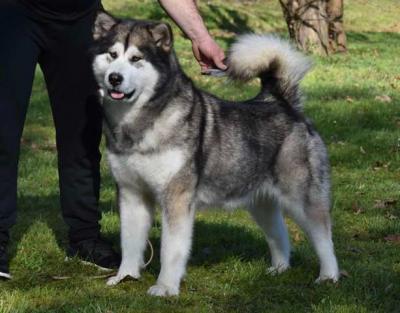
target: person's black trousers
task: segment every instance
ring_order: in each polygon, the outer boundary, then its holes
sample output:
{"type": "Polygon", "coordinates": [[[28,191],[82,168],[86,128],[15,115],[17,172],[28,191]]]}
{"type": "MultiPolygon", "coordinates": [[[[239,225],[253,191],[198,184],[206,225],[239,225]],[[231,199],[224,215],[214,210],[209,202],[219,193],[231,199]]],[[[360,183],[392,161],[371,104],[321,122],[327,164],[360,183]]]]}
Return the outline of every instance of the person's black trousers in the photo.
{"type": "MultiPolygon", "coordinates": [[[[35,67],[38,62],[43,71],[50,99],[56,131],[61,209],[64,218],[69,227],[70,240],[75,241],[96,237],[99,232],[99,222],[101,215],[98,208],[100,179],[99,166],[100,158],[99,145],[101,138],[101,114],[96,95],[96,86],[91,70],[90,58],[88,51],[92,38],[91,32],[96,12],[91,12],[78,20],[70,21],[37,20],[33,14],[12,1],[0,1],[0,235],[0,241],[5,241],[6,233],[16,221],[17,193],[17,175],[20,141],[33,82],[35,67]]],[[[31,203],[33,211],[35,203],[31,203]]]]}

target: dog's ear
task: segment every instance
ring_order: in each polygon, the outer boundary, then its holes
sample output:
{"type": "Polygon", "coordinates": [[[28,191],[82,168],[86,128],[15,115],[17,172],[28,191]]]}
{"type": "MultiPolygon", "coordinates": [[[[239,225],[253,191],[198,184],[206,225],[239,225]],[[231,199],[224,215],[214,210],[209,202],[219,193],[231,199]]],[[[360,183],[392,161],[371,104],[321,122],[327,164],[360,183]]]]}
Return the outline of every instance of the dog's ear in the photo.
{"type": "Polygon", "coordinates": [[[157,23],[149,26],[148,25],[148,29],[157,47],[159,47],[166,52],[170,52],[171,48],[172,48],[173,40],[172,30],[169,24],[165,23],[157,23]]]}
{"type": "Polygon", "coordinates": [[[102,10],[101,10],[97,12],[97,15],[94,24],[93,33],[93,37],[96,41],[97,40],[105,36],[116,23],[118,22],[116,18],[115,18],[106,12],[102,10]]]}

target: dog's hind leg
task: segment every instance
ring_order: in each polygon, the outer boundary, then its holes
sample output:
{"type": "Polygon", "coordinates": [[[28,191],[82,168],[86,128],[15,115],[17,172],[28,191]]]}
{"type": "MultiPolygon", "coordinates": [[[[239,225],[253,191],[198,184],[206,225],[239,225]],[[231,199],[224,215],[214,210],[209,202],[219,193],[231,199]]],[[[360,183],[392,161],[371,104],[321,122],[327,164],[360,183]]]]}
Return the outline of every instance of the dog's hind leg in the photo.
{"type": "Polygon", "coordinates": [[[161,253],[161,270],[157,280],[157,283],[148,290],[148,294],[156,296],[171,296],[178,295],[181,280],[185,273],[186,267],[190,252],[192,238],[195,210],[190,208],[190,195],[184,193],[173,197],[168,201],[163,209],[162,224],[161,253]]]}
{"type": "Polygon", "coordinates": [[[320,261],[320,273],[316,283],[325,280],[333,280],[335,283],[339,278],[339,271],[334,249],[332,238],[329,208],[323,201],[319,202],[311,201],[305,209],[299,209],[299,206],[288,207],[288,213],[303,230],[308,236],[312,243],[320,261]]]}
{"type": "Polygon", "coordinates": [[[250,209],[249,209],[254,219],[261,228],[265,234],[267,242],[269,246],[271,255],[271,267],[267,270],[272,274],[280,273],[289,268],[290,264],[289,257],[290,259],[290,245],[287,228],[283,218],[282,212],[275,201],[269,200],[262,200],[264,201],[259,201],[255,204],[251,205],[250,209]]]}
{"type": "Polygon", "coordinates": [[[114,285],[118,283],[126,277],[131,277],[136,279],[140,277],[140,271],[144,264],[143,258],[148,236],[152,221],[153,209],[149,200],[142,194],[136,191],[132,188],[119,187],[118,193],[120,214],[121,234],[121,243],[122,261],[116,276],[111,277],[107,282],[108,285],[114,285]]]}
{"type": "Polygon", "coordinates": [[[330,189],[329,166],[325,147],[320,137],[308,129],[304,125],[295,127],[282,146],[275,166],[277,194],[283,210],[287,212],[303,230],[308,236],[318,256],[320,263],[320,274],[317,281],[329,279],[337,281],[339,277],[338,265],[334,252],[331,229],[330,210],[330,189]]]}

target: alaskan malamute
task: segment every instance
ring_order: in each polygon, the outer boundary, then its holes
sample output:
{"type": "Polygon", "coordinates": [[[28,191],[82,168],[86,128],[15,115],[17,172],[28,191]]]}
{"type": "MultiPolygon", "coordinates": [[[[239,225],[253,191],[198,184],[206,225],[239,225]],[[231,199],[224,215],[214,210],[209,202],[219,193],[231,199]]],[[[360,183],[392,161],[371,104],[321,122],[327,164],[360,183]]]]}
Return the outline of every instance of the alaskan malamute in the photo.
{"type": "Polygon", "coordinates": [[[156,203],[162,207],[161,270],[156,284],[148,290],[149,294],[157,296],[177,295],[190,252],[195,214],[196,209],[206,207],[246,207],[264,232],[271,252],[271,273],[280,273],[289,268],[290,244],[282,213],[287,213],[307,233],[321,262],[318,281],[329,279],[337,282],[339,273],[331,236],[329,163],[326,149],[322,140],[312,125],[303,115],[299,82],[311,66],[309,61],[286,42],[270,35],[251,34],[240,36],[230,49],[227,60],[229,77],[245,81],[258,76],[261,80],[261,90],[255,98],[239,102],[226,101],[198,89],[181,69],[173,49],[173,39],[170,26],[164,23],[138,20],[120,20],[100,11],[94,27],[93,68],[99,87],[104,113],[108,160],[118,187],[121,227],[122,261],[117,275],[108,280],[109,285],[118,284],[126,275],[138,279],[143,263],[145,247],[156,203]]]}

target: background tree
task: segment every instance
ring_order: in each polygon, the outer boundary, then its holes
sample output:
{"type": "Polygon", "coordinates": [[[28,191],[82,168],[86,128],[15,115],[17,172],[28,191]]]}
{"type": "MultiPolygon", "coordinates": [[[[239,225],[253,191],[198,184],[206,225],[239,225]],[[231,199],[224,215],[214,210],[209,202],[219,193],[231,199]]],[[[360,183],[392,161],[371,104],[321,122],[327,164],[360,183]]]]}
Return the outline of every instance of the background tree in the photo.
{"type": "Polygon", "coordinates": [[[327,55],[337,51],[343,52],[346,51],[346,38],[343,26],[343,0],[279,0],[288,26],[290,36],[296,43],[299,49],[324,55],[327,55]]]}
{"type": "Polygon", "coordinates": [[[347,52],[347,41],[346,36],[343,25],[343,0],[327,0],[326,12],[328,17],[328,24],[329,46],[329,52],[347,52]]]}

